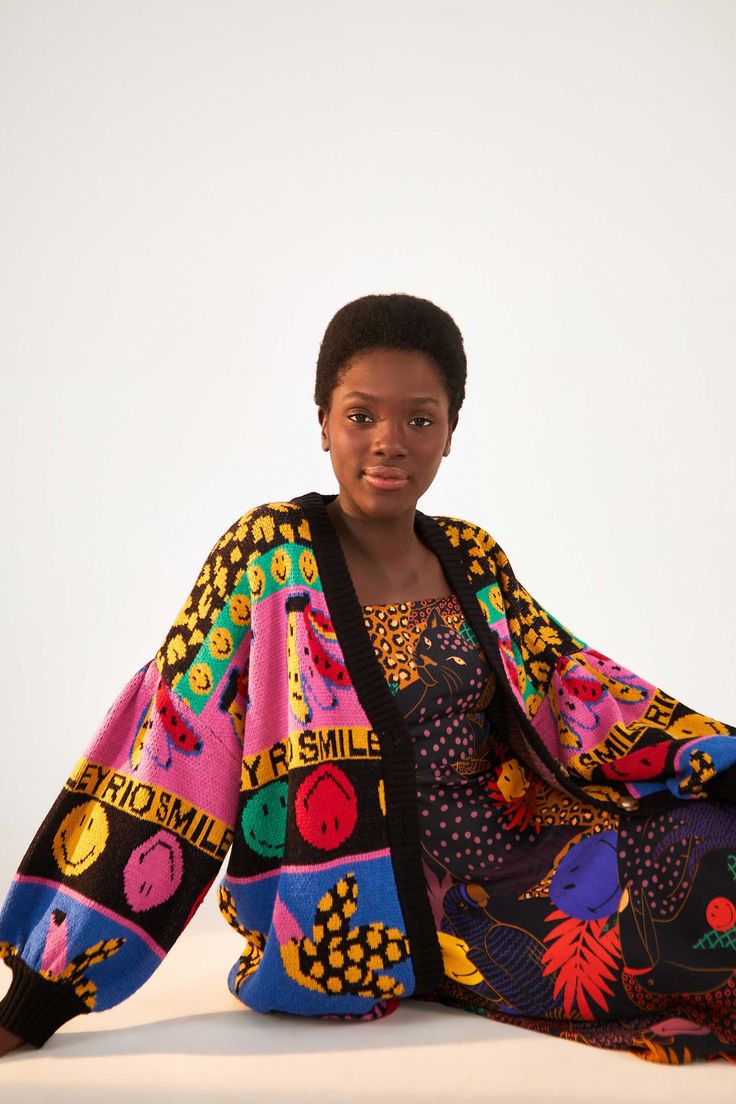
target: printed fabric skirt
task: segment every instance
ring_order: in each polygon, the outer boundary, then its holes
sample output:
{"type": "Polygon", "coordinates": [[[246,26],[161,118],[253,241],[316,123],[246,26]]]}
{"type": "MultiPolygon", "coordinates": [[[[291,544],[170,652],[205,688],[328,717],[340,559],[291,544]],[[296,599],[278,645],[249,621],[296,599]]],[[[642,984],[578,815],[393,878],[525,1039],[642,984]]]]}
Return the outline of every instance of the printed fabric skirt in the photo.
{"type": "Polygon", "coordinates": [[[493,729],[486,709],[495,692],[495,677],[465,620],[456,595],[395,604],[362,606],[364,621],[391,690],[406,720],[413,740],[425,879],[446,970],[441,986],[423,997],[507,1023],[600,1047],[627,1050],[643,1059],[670,1064],[720,1059],[736,1063],[736,804],[706,800],[653,815],[612,814],[560,794],[519,761],[493,729]]]}

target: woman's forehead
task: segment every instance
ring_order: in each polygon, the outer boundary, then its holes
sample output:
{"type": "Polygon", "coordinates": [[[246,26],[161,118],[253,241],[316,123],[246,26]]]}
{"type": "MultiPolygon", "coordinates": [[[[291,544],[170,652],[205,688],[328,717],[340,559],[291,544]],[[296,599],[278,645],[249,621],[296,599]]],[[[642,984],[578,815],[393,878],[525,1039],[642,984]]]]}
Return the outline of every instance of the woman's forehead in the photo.
{"type": "Polygon", "coordinates": [[[378,398],[384,396],[413,398],[422,396],[436,398],[444,385],[443,375],[427,355],[417,351],[400,349],[373,351],[357,355],[341,373],[335,386],[344,394],[355,391],[378,398]]]}

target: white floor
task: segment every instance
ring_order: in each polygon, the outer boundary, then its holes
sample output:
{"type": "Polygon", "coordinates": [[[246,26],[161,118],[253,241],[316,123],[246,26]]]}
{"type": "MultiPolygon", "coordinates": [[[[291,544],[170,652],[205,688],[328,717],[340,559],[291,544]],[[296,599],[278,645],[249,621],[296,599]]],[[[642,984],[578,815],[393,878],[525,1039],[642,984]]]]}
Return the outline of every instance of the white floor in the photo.
{"type": "MultiPolygon", "coordinates": [[[[297,1017],[254,1014],[228,993],[225,975],[240,951],[240,940],[219,917],[213,901],[208,900],[149,982],[123,1004],[102,1014],[82,1016],[61,1028],[40,1051],[24,1048],[0,1062],[0,1098],[4,1104],[36,1102],[53,1094],[54,1104],[110,1104],[117,1101],[227,1101],[361,1104],[380,1100],[499,1104],[507,1102],[574,1102],[671,1104],[698,1099],[718,1104],[736,1100],[736,1067],[722,1061],[669,1068],[648,1063],[626,1053],[610,1052],[496,1023],[462,1011],[433,1004],[406,1002],[388,1019],[364,1023],[334,1023],[297,1017]]],[[[6,991],[11,972],[0,966],[0,996],[6,991]]]]}

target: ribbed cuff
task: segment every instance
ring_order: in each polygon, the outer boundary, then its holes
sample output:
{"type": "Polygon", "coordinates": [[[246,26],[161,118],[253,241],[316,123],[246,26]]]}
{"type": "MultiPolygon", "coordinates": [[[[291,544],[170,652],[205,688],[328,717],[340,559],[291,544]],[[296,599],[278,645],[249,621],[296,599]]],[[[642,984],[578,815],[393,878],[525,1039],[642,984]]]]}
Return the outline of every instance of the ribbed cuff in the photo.
{"type": "Polygon", "coordinates": [[[27,1043],[37,1048],[42,1047],[54,1032],[65,1023],[77,1015],[89,1012],[88,1008],[67,984],[46,980],[15,955],[7,964],[14,973],[10,988],[0,1003],[0,1026],[20,1037],[27,1043]]]}

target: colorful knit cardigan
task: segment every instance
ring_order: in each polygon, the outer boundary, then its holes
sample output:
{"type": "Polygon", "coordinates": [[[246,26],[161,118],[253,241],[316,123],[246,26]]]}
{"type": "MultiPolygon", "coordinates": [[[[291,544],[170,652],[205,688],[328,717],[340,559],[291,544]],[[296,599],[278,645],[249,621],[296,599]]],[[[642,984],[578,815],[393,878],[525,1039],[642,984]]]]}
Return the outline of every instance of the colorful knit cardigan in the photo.
{"type": "MultiPolygon", "coordinates": [[[[432,992],[443,978],[443,961],[423,875],[412,748],[408,730],[375,654],[327,505],[335,496],[311,492],[289,501],[264,503],[243,515],[218,539],[158,652],[123,686],[24,855],[0,914],[0,954],[14,971],[11,986],[0,1006],[0,1023],[37,1047],[73,1015],[107,1009],[125,999],[147,980],[191,918],[230,852],[219,890],[220,910],[242,938],[243,952],[229,973],[229,989],[252,1010],[368,1020],[392,1011],[400,999],[432,992]]],[[[540,605],[516,578],[504,551],[484,529],[464,520],[415,512],[415,531],[437,557],[461,604],[471,634],[483,649],[500,686],[489,706],[494,724],[521,759],[549,785],[594,805],[636,815],[707,797],[736,802],[736,728],[697,712],[585,643],[540,605]]]]}

